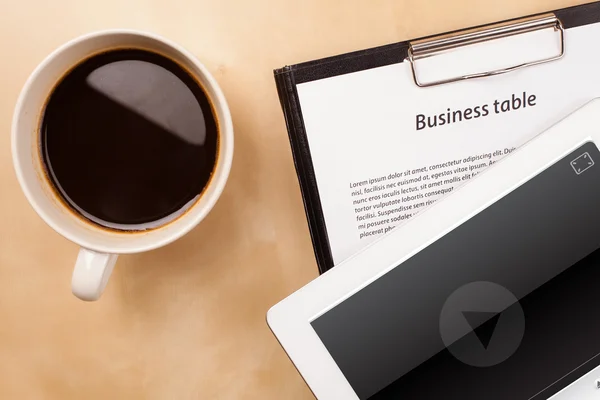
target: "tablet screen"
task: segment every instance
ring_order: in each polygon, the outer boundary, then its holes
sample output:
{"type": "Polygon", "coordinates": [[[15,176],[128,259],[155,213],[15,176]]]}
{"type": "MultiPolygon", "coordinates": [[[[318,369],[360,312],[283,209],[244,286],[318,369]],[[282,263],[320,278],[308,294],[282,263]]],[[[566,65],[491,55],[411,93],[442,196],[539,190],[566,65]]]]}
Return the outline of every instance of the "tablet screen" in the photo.
{"type": "Polygon", "coordinates": [[[312,326],[360,399],[432,399],[436,398],[537,400],[548,398],[600,364],[600,323],[595,319],[596,307],[600,305],[600,168],[593,160],[600,160],[600,154],[594,143],[587,143],[398,266],[312,321],[312,326]]]}

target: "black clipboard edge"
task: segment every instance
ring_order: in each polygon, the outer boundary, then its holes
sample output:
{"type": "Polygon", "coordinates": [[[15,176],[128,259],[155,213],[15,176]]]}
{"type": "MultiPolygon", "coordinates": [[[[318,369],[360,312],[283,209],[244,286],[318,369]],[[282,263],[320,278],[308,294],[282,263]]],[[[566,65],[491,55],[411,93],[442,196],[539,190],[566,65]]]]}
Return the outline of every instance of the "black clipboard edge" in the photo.
{"type": "MultiPolygon", "coordinates": [[[[299,182],[318,268],[321,274],[331,269],[334,265],[316,179],[296,85],[317,80],[384,66],[404,62],[408,54],[409,40],[314,60],[287,66],[273,70],[279,97],[286,123],[297,175],[299,182]]],[[[600,22],[600,0],[588,3],[550,11],[555,14],[567,29],[600,22]]],[[[498,22],[508,22],[523,18],[522,16],[498,22]]],[[[470,28],[464,28],[446,33],[457,33],[470,28]]],[[[438,35],[437,34],[411,40],[425,39],[438,35]]],[[[482,27],[489,24],[483,24],[472,28],[482,27]]]]}
{"type": "Polygon", "coordinates": [[[587,25],[600,22],[600,1],[596,1],[594,2],[560,9],[553,11],[554,13],[562,23],[565,29],[567,29],[587,25]]]}
{"type": "Polygon", "coordinates": [[[292,70],[295,76],[295,82],[298,84],[336,76],[359,71],[403,62],[408,55],[409,41],[396,43],[334,56],[285,67],[283,69],[275,70],[275,74],[285,73],[292,70]]]}
{"type": "Polygon", "coordinates": [[[292,150],[292,155],[298,179],[312,242],[320,275],[333,266],[333,260],[319,194],[307,137],[301,110],[292,67],[282,68],[282,73],[276,74],[275,77],[280,103],[283,109],[289,138],[292,150]]]}

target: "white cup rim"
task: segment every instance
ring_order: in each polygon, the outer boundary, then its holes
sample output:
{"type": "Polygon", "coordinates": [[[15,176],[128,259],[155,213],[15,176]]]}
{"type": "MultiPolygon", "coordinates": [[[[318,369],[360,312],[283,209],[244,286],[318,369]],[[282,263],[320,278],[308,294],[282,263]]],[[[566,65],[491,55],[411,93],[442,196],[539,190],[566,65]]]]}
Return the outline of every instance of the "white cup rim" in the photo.
{"type": "MultiPolygon", "coordinates": [[[[233,125],[228,105],[220,87],[210,72],[196,57],[183,47],[171,40],[151,32],[133,29],[106,29],[92,32],[73,38],[55,49],[45,57],[30,74],[20,93],[14,110],[11,129],[11,147],[14,170],[21,188],[30,204],[39,216],[53,229],[67,239],[85,248],[104,253],[123,254],[137,253],[152,250],[166,245],[182,237],[200,223],[212,209],[220,197],[226,185],[230,173],[233,157],[233,125]],[[186,221],[180,225],[178,229],[170,229],[168,234],[157,236],[154,240],[141,244],[115,247],[98,241],[88,240],[65,228],[47,215],[40,205],[37,197],[32,193],[29,180],[24,176],[21,166],[23,161],[18,150],[19,121],[22,116],[23,108],[29,92],[39,75],[56,57],[60,57],[66,50],[75,45],[95,38],[110,35],[137,35],[162,43],[171,48],[180,54],[198,69],[210,86],[212,102],[219,111],[219,136],[220,146],[224,148],[220,151],[214,174],[220,169],[219,175],[213,177],[208,185],[211,187],[211,193],[204,193],[198,201],[183,215],[176,220],[186,221]],[[192,215],[190,211],[199,208],[202,200],[201,210],[192,215]]],[[[123,232],[106,230],[107,234],[114,235],[128,235],[132,238],[136,235],[143,235],[169,228],[172,222],[148,232],[123,232]]]]}

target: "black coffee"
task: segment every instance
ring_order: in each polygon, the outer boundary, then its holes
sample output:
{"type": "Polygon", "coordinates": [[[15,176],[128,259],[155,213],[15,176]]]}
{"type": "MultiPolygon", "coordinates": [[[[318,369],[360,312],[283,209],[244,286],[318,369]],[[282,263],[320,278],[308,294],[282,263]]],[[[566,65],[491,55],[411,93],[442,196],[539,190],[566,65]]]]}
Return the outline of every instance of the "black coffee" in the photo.
{"type": "Polygon", "coordinates": [[[169,58],[144,50],[113,50],[87,59],[70,71],[55,88],[48,101],[41,125],[42,153],[49,177],[67,203],[86,218],[104,226],[119,228],[123,225],[148,223],[159,220],[193,204],[208,184],[216,164],[218,147],[218,127],[209,99],[201,87],[187,71],[169,58]]]}

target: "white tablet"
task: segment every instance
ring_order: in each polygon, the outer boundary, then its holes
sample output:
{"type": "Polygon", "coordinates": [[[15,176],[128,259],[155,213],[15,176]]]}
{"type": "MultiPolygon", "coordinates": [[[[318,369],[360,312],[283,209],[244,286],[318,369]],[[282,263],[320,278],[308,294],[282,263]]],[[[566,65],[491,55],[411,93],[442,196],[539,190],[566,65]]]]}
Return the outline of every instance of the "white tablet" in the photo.
{"type": "Polygon", "coordinates": [[[600,299],[600,100],[594,100],[483,172],[479,176],[402,225],[355,256],[319,277],[270,309],[267,316],[269,326],[316,397],[321,400],[382,399],[541,400],[600,399],[600,321],[597,317],[600,299]]]}

